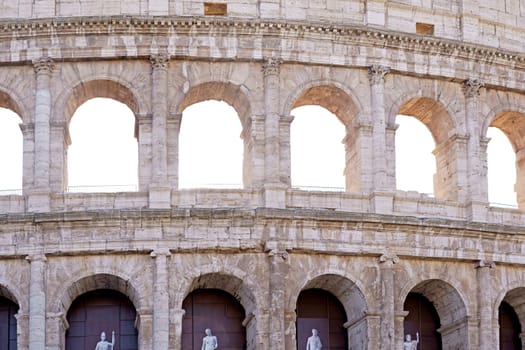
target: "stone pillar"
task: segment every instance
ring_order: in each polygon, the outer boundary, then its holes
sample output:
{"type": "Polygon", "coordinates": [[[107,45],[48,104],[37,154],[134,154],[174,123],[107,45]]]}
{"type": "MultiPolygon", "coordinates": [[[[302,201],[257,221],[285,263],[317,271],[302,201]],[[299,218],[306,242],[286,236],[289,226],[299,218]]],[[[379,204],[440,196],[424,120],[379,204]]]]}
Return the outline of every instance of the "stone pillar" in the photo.
{"type": "Polygon", "coordinates": [[[376,65],[369,67],[368,71],[369,75],[371,99],[371,113],[373,129],[373,167],[374,191],[379,191],[388,190],[386,179],[387,170],[386,151],[386,118],[384,96],[384,76],[390,72],[390,67],[376,65]]]}
{"type": "Polygon", "coordinates": [[[169,325],[170,327],[169,303],[168,270],[167,259],[171,255],[168,248],[155,250],[151,255],[155,261],[154,287],[153,298],[153,350],[167,350],[169,347],[169,325]]]}
{"type": "Polygon", "coordinates": [[[373,187],[372,170],[373,172],[372,157],[372,142],[373,126],[367,122],[359,122],[354,124],[351,130],[347,130],[343,143],[345,146],[345,170],[346,192],[370,193],[373,187]]]}
{"type": "Polygon", "coordinates": [[[393,265],[399,262],[399,258],[395,255],[384,254],[379,258],[381,279],[381,317],[380,330],[381,338],[380,336],[381,349],[386,350],[395,350],[395,298],[394,293],[395,287],[394,278],[393,265]]]}
{"type": "Polygon", "coordinates": [[[135,327],[137,330],[139,335],[138,338],[138,349],[153,349],[153,317],[151,309],[141,309],[137,310],[137,314],[135,323],[135,327]]]}
{"type": "Polygon", "coordinates": [[[167,123],[167,144],[168,152],[167,150],[168,168],[168,184],[170,188],[174,189],[178,189],[179,173],[179,141],[180,129],[182,118],[182,113],[169,113],[167,123]]]}
{"type": "Polygon", "coordinates": [[[50,184],[51,192],[58,192],[60,193],[66,191],[68,175],[67,170],[67,148],[71,143],[68,126],[66,122],[60,121],[55,122],[51,122],[50,134],[51,136],[51,146],[50,153],[54,155],[51,159],[50,174],[50,184]]]}
{"type": "Polygon", "coordinates": [[[490,270],[494,267],[494,263],[489,261],[481,261],[476,264],[477,281],[479,324],[479,350],[491,350],[496,348],[494,341],[495,336],[493,327],[492,316],[492,290],[493,290],[491,282],[490,270]]]}
{"type": "Polygon", "coordinates": [[[167,124],[168,110],[167,106],[168,76],[168,70],[169,56],[160,54],[151,57],[152,71],[152,137],[152,180],[149,189],[149,204],[150,208],[170,208],[171,204],[171,192],[168,183],[167,160],[167,124]]]}
{"type": "Polygon", "coordinates": [[[265,118],[261,115],[251,115],[245,122],[243,126],[242,136],[244,147],[243,180],[245,188],[259,188],[263,186],[265,179],[265,170],[264,166],[265,156],[265,144],[264,140],[265,128],[265,118]]]}
{"type": "Polygon", "coordinates": [[[33,61],[36,78],[36,80],[34,123],[35,145],[33,184],[29,200],[28,211],[49,211],[50,207],[50,200],[49,196],[50,188],[50,125],[51,105],[50,80],[54,65],[52,60],[48,57],[44,57],[33,61]]]}
{"type": "Polygon", "coordinates": [[[285,350],[285,326],[284,322],[285,306],[285,300],[286,280],[289,268],[288,261],[288,253],[285,249],[279,248],[278,244],[270,249],[268,254],[270,265],[269,294],[270,299],[269,302],[270,307],[269,322],[269,333],[270,337],[269,342],[269,348],[273,350],[285,350]]]}
{"type": "Polygon", "coordinates": [[[169,349],[178,350],[185,350],[182,347],[182,326],[183,318],[186,312],[184,309],[172,309],[170,313],[170,322],[173,326],[172,327],[173,330],[170,335],[170,343],[173,346],[169,349]]]}
{"type": "Polygon", "coordinates": [[[31,255],[26,258],[30,263],[29,305],[29,350],[46,350],[46,309],[45,286],[46,260],[45,255],[31,255]]]}
{"type": "Polygon", "coordinates": [[[284,315],[285,327],[285,331],[284,335],[285,339],[285,349],[289,350],[295,349],[297,342],[296,338],[297,336],[296,321],[297,323],[297,315],[295,310],[285,310],[284,315]]]}
{"type": "Polygon", "coordinates": [[[152,141],[152,119],[150,114],[136,114],[135,117],[137,121],[138,145],[138,154],[139,182],[139,191],[143,192],[148,191],[151,183],[152,155],[152,149],[151,145],[152,141]]]}
{"type": "Polygon", "coordinates": [[[280,152],[280,182],[286,185],[286,187],[291,187],[291,151],[290,134],[291,124],[295,118],[292,116],[281,116],[279,122],[279,130],[280,142],[279,146],[280,152]]]}
{"type": "Polygon", "coordinates": [[[464,81],[463,89],[465,96],[465,106],[467,133],[469,133],[467,163],[468,161],[468,170],[466,182],[469,188],[469,199],[473,201],[487,201],[486,193],[487,179],[480,176],[483,174],[480,154],[481,130],[479,106],[479,89],[485,85],[480,80],[471,78],[464,81]]]}
{"type": "Polygon", "coordinates": [[[398,124],[388,124],[386,127],[386,167],[387,175],[386,183],[387,188],[395,190],[397,189],[396,178],[396,161],[395,142],[395,138],[396,132],[399,126],[398,124]]]}
{"type": "Polygon", "coordinates": [[[23,313],[19,310],[15,317],[17,325],[17,349],[28,349],[29,347],[28,339],[30,330],[29,329],[29,316],[27,313],[23,313]]]}
{"type": "MultiPolygon", "coordinates": [[[[403,349],[404,336],[404,321],[409,312],[407,311],[402,310],[397,312],[394,317],[395,317],[395,348],[398,349],[403,349]]],[[[403,303],[404,305],[404,300],[403,303]]]]}
{"type": "Polygon", "coordinates": [[[46,325],[47,331],[46,350],[60,350],[64,349],[65,345],[65,334],[69,326],[65,313],[61,312],[57,313],[48,313],[47,318],[46,325]]]}
{"type": "Polygon", "coordinates": [[[32,190],[33,185],[34,173],[34,155],[35,149],[34,145],[35,137],[35,132],[34,123],[24,123],[20,125],[23,136],[23,194],[26,195],[28,191],[32,190]]]}
{"type": "Polygon", "coordinates": [[[279,129],[280,123],[280,117],[278,111],[280,103],[280,77],[279,79],[281,60],[274,58],[269,58],[263,63],[264,89],[265,123],[265,169],[264,173],[265,203],[266,207],[277,207],[281,208],[285,206],[285,186],[281,183],[280,176],[281,175],[280,168],[280,133],[279,129]]]}

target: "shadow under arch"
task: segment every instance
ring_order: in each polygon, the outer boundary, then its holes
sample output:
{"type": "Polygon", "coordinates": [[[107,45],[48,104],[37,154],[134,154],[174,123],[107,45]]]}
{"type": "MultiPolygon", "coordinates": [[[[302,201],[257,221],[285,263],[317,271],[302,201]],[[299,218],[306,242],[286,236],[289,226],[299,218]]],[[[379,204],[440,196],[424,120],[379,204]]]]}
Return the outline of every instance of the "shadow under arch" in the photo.
{"type": "Polygon", "coordinates": [[[525,139],[522,135],[525,135],[525,111],[510,110],[504,109],[499,111],[491,118],[487,118],[488,122],[490,119],[490,124],[484,126],[484,130],[485,136],[489,126],[490,127],[495,127],[502,131],[508,139],[515,153],[516,184],[515,189],[517,197],[518,206],[521,210],[525,208],[525,139]]]}
{"type": "Polygon", "coordinates": [[[140,310],[142,306],[140,301],[141,297],[137,289],[127,280],[122,277],[113,274],[105,273],[96,274],[85,276],[74,281],[71,285],[67,286],[64,292],[58,301],[58,311],[66,314],[75,299],[88,292],[103,289],[107,289],[117,291],[126,296],[133,304],[136,310],[140,310]]]}
{"type": "Polygon", "coordinates": [[[193,104],[210,100],[224,101],[234,108],[238,115],[243,126],[245,126],[250,117],[251,109],[250,101],[245,91],[243,91],[242,86],[236,85],[232,83],[222,82],[207,82],[191,87],[190,89],[185,95],[179,104],[177,109],[177,113],[181,113],[189,106],[193,104]]]}
{"type": "Polygon", "coordinates": [[[523,297],[525,294],[525,285],[515,286],[508,290],[501,292],[497,297],[493,306],[493,316],[496,321],[499,317],[499,307],[503,301],[507,302],[515,311],[519,319],[521,326],[521,331],[524,332],[525,330],[525,298],[523,297]]]}
{"type": "Polygon", "coordinates": [[[348,129],[360,113],[361,108],[351,91],[340,84],[336,82],[322,80],[311,82],[305,86],[302,86],[289,96],[288,100],[285,105],[284,114],[289,115],[291,110],[298,107],[309,105],[316,105],[326,109],[338,117],[338,118],[348,129]]]}
{"type": "MultiPolygon", "coordinates": [[[[418,95],[416,96],[404,96],[390,108],[388,124],[395,125],[395,119],[397,115],[406,115],[415,118],[425,125],[430,132],[436,145],[433,153],[435,157],[436,165],[436,172],[433,179],[433,185],[435,197],[447,200],[460,200],[466,196],[466,190],[457,190],[461,188],[460,183],[458,164],[458,151],[466,139],[457,133],[456,124],[451,113],[443,103],[432,98],[418,95]]],[[[391,156],[395,160],[395,153],[391,156]]],[[[394,143],[393,139],[390,143],[394,143]]]]}
{"type": "Polygon", "coordinates": [[[370,334],[370,321],[368,317],[369,312],[369,308],[364,294],[357,284],[344,276],[329,273],[314,277],[304,284],[300,291],[296,291],[290,297],[288,308],[290,310],[295,310],[299,298],[300,292],[312,289],[323,290],[332,294],[342,305],[345,311],[347,320],[343,327],[347,328],[349,348],[355,348],[366,349],[369,340],[375,336],[370,334]]]}
{"type": "MultiPolygon", "coordinates": [[[[409,293],[416,293],[421,295],[428,299],[435,309],[439,317],[441,325],[437,330],[441,335],[443,344],[447,344],[447,348],[465,348],[465,341],[468,342],[468,311],[463,297],[457,289],[449,283],[439,279],[429,279],[420,282],[414,286],[405,288],[400,295],[400,300],[404,303],[409,293]]],[[[403,338],[403,334],[401,334],[398,339],[402,344],[403,338]]]]}
{"type": "Polygon", "coordinates": [[[24,113],[18,102],[17,103],[18,99],[17,97],[13,97],[10,93],[4,90],[0,87],[0,107],[8,109],[12,111],[18,115],[22,122],[27,122],[26,120],[27,118],[24,113]]]}
{"type": "Polygon", "coordinates": [[[21,305],[19,301],[23,300],[20,295],[16,292],[16,289],[7,287],[6,285],[1,282],[0,283],[0,297],[2,297],[12,302],[17,305],[19,309],[23,309],[22,307],[26,305],[21,305]]]}

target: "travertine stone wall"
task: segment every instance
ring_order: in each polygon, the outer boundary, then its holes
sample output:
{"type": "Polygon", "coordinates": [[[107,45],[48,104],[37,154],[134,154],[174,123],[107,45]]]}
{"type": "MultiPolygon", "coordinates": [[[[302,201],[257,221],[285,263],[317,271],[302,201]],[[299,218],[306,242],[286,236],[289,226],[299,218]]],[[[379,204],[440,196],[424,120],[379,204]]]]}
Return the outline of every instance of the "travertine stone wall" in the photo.
{"type": "Polygon", "coordinates": [[[90,1],[0,1],[0,106],[13,110],[21,117],[24,140],[23,194],[0,196],[0,295],[17,303],[18,350],[64,350],[68,309],[76,298],[91,290],[109,288],[125,294],[136,307],[140,349],[181,350],[183,301],[190,292],[203,288],[221,289],[233,295],[244,307],[247,349],[296,350],[296,305],[301,290],[324,288],[344,305],[349,349],[402,349],[404,302],[410,292],[423,294],[437,309],[444,349],[495,349],[498,345],[498,308],[503,300],[511,305],[525,325],[525,235],[525,150],[525,11],[521,1],[425,1],[289,0],[229,1],[227,16],[204,16],[204,1],[90,1]],[[126,104],[135,115],[139,166],[139,191],[131,193],[67,193],[67,157],[69,123],[78,106],[95,96],[111,98],[126,104]],[[178,137],[184,108],[209,99],[224,100],[238,112],[244,146],[242,190],[178,189],[178,137]],[[333,112],[345,127],[345,192],[304,191],[290,187],[290,132],[294,107],[317,104],[333,112]],[[395,116],[401,113],[411,115],[428,127],[436,142],[436,165],[434,196],[395,189],[395,116]],[[518,209],[490,207],[487,196],[487,130],[491,125],[504,130],[516,151],[518,209]],[[416,22],[434,25],[434,35],[416,34],[416,22]]]}

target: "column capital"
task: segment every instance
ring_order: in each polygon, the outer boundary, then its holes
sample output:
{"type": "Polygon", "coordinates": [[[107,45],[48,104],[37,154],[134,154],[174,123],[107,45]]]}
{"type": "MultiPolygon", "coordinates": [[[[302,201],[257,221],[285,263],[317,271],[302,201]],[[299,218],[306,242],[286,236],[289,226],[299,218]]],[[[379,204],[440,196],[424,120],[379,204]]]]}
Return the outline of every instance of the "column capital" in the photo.
{"type": "Polygon", "coordinates": [[[490,269],[495,268],[495,264],[493,261],[485,260],[481,260],[475,263],[475,269],[484,268],[488,268],[490,269]]]}
{"type": "Polygon", "coordinates": [[[286,261],[288,259],[289,255],[288,251],[285,249],[281,249],[277,248],[269,251],[268,254],[269,257],[276,257],[280,258],[284,261],[286,261]]]}
{"type": "Polygon", "coordinates": [[[52,58],[45,56],[47,57],[43,57],[36,59],[32,61],[35,72],[37,75],[42,74],[51,74],[54,68],[54,62],[52,58]]]}
{"type": "Polygon", "coordinates": [[[46,262],[47,260],[45,254],[37,253],[35,254],[31,254],[25,257],[27,258],[25,258],[28,262],[32,263],[33,262],[46,262]]]}
{"type": "Polygon", "coordinates": [[[369,79],[372,85],[376,85],[384,82],[384,76],[390,72],[390,67],[379,65],[373,65],[368,68],[368,73],[369,79]]]}
{"type": "Polygon", "coordinates": [[[263,62],[262,69],[264,76],[273,75],[278,75],[280,72],[280,67],[282,63],[282,59],[278,58],[277,58],[272,57],[268,58],[263,62]]]}
{"type": "Polygon", "coordinates": [[[479,92],[481,87],[485,85],[483,81],[477,78],[469,78],[463,81],[463,89],[464,93],[467,98],[479,96],[479,92]]]}
{"type": "Polygon", "coordinates": [[[379,257],[379,263],[389,267],[393,266],[395,264],[399,263],[399,258],[396,254],[386,253],[379,257]]]}
{"type": "Polygon", "coordinates": [[[169,248],[158,248],[150,253],[150,255],[153,259],[154,258],[161,256],[167,257],[171,256],[171,253],[169,248]]]}
{"type": "Polygon", "coordinates": [[[150,56],[150,62],[152,66],[153,70],[161,70],[159,69],[165,70],[168,68],[170,57],[169,55],[165,53],[160,53],[162,54],[155,54],[150,56]]]}

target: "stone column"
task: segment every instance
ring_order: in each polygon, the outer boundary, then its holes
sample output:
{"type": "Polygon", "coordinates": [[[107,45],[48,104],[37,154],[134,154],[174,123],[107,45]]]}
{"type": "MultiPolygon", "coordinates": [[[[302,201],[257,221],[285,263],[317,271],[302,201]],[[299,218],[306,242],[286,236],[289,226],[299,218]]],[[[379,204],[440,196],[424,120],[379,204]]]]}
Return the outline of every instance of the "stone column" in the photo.
{"type": "Polygon", "coordinates": [[[284,336],[285,338],[285,349],[295,349],[297,342],[297,331],[296,327],[297,319],[297,315],[295,309],[293,310],[285,310],[284,314],[285,330],[284,336]]]}
{"type": "Polygon", "coordinates": [[[269,300],[270,309],[269,318],[269,333],[270,337],[269,348],[273,350],[285,350],[285,326],[284,322],[285,310],[285,299],[286,279],[289,267],[288,262],[288,253],[285,249],[275,246],[269,251],[268,256],[270,261],[269,300]]]}
{"type": "Polygon", "coordinates": [[[182,326],[183,318],[187,310],[181,309],[172,309],[170,313],[170,321],[173,326],[172,329],[173,329],[170,335],[170,343],[173,346],[169,349],[178,350],[185,350],[182,347],[182,326]]]}
{"type": "Polygon", "coordinates": [[[168,174],[168,184],[170,188],[174,189],[178,189],[179,173],[179,141],[180,129],[182,118],[182,113],[169,113],[167,123],[167,148],[168,148],[167,152],[168,166],[167,170],[168,174]]]}
{"type": "Polygon", "coordinates": [[[395,299],[394,292],[395,288],[393,266],[399,262],[399,258],[395,255],[384,254],[379,258],[381,279],[381,321],[380,325],[381,333],[380,341],[382,350],[395,350],[395,299]]]}
{"type": "Polygon", "coordinates": [[[45,286],[46,260],[45,254],[40,255],[39,254],[29,256],[26,258],[30,263],[29,305],[29,350],[45,350],[46,346],[46,309],[45,286]]]}
{"type": "Polygon", "coordinates": [[[50,189],[50,129],[51,102],[50,85],[50,80],[54,65],[52,60],[48,57],[44,57],[33,61],[36,78],[36,80],[34,123],[35,145],[33,184],[32,195],[29,199],[29,211],[49,211],[50,203],[49,195],[50,189]]]}
{"type": "Polygon", "coordinates": [[[34,155],[35,149],[34,145],[35,137],[35,132],[34,123],[24,123],[20,125],[23,136],[23,195],[29,194],[27,192],[32,190],[34,178],[34,155]]]}
{"type": "Polygon", "coordinates": [[[71,142],[67,123],[63,121],[59,121],[55,122],[51,122],[50,126],[51,144],[50,153],[54,155],[50,161],[50,184],[51,192],[62,192],[66,191],[67,179],[68,179],[67,166],[67,149],[71,142]]]}
{"type": "Polygon", "coordinates": [[[137,330],[139,335],[138,340],[138,349],[153,349],[153,317],[151,309],[137,309],[137,314],[135,322],[135,327],[137,330]]]}
{"type": "Polygon", "coordinates": [[[292,116],[281,116],[279,122],[279,130],[280,142],[279,146],[280,152],[280,182],[285,184],[287,188],[291,186],[291,151],[290,134],[291,124],[295,118],[292,116]]]}
{"type": "Polygon", "coordinates": [[[139,187],[139,191],[144,192],[148,191],[151,183],[152,155],[152,118],[150,114],[136,114],[135,117],[138,124],[137,130],[138,134],[138,149],[139,187]]]}
{"type": "Polygon", "coordinates": [[[375,65],[370,67],[368,71],[369,75],[371,99],[371,113],[373,129],[373,167],[374,191],[382,191],[387,189],[386,176],[387,172],[386,151],[386,118],[384,96],[384,78],[386,74],[390,72],[390,67],[375,65]]]}
{"type": "Polygon", "coordinates": [[[493,262],[487,261],[481,261],[476,264],[477,282],[479,323],[479,350],[490,350],[495,349],[496,344],[493,341],[495,337],[492,319],[492,287],[490,274],[490,270],[495,266],[493,262]]]}
{"type": "Polygon", "coordinates": [[[244,122],[242,136],[244,147],[243,180],[245,188],[258,188],[262,187],[265,181],[265,167],[264,169],[265,145],[264,137],[265,129],[265,119],[263,115],[252,115],[244,122]]]}
{"type": "Polygon", "coordinates": [[[171,255],[168,248],[155,250],[151,255],[155,261],[154,287],[153,298],[153,350],[167,350],[169,347],[169,327],[170,323],[169,306],[168,271],[167,259],[171,255]]]}
{"type": "Polygon", "coordinates": [[[285,207],[285,189],[280,180],[280,133],[279,129],[280,123],[280,117],[278,112],[280,99],[279,97],[280,91],[280,77],[279,79],[281,60],[274,58],[269,58],[263,63],[264,89],[265,121],[265,177],[264,182],[266,207],[285,207]]]}
{"type": "Polygon", "coordinates": [[[152,71],[152,94],[151,98],[152,102],[152,182],[149,188],[149,201],[150,208],[169,208],[171,204],[170,196],[171,192],[168,185],[167,158],[167,124],[168,110],[167,106],[168,76],[168,72],[169,56],[161,54],[151,57],[152,71]]]}

